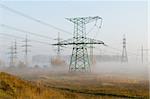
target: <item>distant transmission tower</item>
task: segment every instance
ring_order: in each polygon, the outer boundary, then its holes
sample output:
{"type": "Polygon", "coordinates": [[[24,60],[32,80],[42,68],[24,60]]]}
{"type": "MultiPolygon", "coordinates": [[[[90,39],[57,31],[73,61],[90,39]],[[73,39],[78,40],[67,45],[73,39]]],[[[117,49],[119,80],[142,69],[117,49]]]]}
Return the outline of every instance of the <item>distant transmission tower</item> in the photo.
{"type": "Polygon", "coordinates": [[[26,37],[24,41],[22,41],[26,43],[22,46],[22,47],[26,48],[24,49],[25,55],[25,65],[28,66],[28,57],[29,47],[30,47],[32,46],[28,44],[29,40],[27,37],[27,34],[26,37]]]}
{"type": "Polygon", "coordinates": [[[99,19],[102,20],[102,18],[98,16],[94,16],[96,17],[85,17],[69,18],[65,18],[68,20],[74,23],[74,29],[73,38],[66,40],[59,42],[61,43],[53,44],[54,45],[73,45],[73,48],[70,62],[69,71],[72,72],[89,72],[91,71],[89,59],[87,48],[88,48],[87,45],[94,44],[104,44],[104,42],[97,40],[89,38],[86,37],[87,33],[86,32],[86,24],[90,23],[91,22],[99,20],[99,19]],[[92,39],[92,43],[91,41],[92,39]]]}
{"type": "Polygon", "coordinates": [[[121,62],[128,62],[128,58],[126,48],[126,39],[124,34],[123,37],[123,49],[122,53],[121,62]]]}
{"type": "Polygon", "coordinates": [[[144,52],[147,52],[147,63],[148,61],[148,54],[149,56],[148,51],[149,53],[150,49],[144,49],[142,44],[141,49],[141,60],[142,64],[144,61],[144,52]]]}
{"type": "Polygon", "coordinates": [[[10,65],[8,66],[14,66],[14,49],[13,42],[10,48],[10,54],[9,52],[10,56],[10,65]]]}
{"type": "MultiPolygon", "coordinates": [[[[62,50],[60,45],[57,45],[57,57],[60,57],[61,51],[62,50]]],[[[57,40],[57,43],[60,43],[60,40],[62,40],[60,37],[60,33],[58,31],[58,37],[55,39],[53,40],[57,40]]]]}
{"type": "Polygon", "coordinates": [[[17,55],[17,44],[16,39],[14,43],[13,42],[10,48],[10,54],[9,52],[10,56],[10,66],[15,66],[16,65],[17,55]]]}
{"type": "Polygon", "coordinates": [[[17,41],[15,39],[14,46],[14,59],[15,57],[14,62],[16,66],[17,60],[17,41]]]}

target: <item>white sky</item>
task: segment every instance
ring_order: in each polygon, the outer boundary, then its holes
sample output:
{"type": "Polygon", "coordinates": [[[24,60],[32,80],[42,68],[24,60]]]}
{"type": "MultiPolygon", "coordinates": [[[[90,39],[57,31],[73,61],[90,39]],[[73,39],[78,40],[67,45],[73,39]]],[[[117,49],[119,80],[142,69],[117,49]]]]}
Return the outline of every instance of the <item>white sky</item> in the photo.
{"type": "MultiPolygon", "coordinates": [[[[23,2],[15,1],[1,1],[1,4],[3,4],[18,11],[22,12],[28,15],[39,19],[53,25],[73,33],[73,24],[65,19],[67,17],[90,16],[101,16],[103,19],[103,25],[101,29],[98,33],[94,33],[98,30],[94,30],[87,36],[92,37],[96,35],[95,39],[102,40],[108,45],[109,45],[115,48],[122,49],[122,40],[123,34],[125,34],[127,38],[127,48],[128,52],[131,52],[139,54],[140,52],[138,51],[141,47],[142,44],[145,49],[147,49],[148,41],[148,6],[146,1],[121,1],[123,2],[115,1],[69,1],[33,1],[27,0],[29,1],[21,1],[23,2]]],[[[6,10],[7,9],[0,8],[0,24],[5,24],[33,32],[50,37],[55,38],[57,37],[57,33],[60,32],[61,38],[65,39],[73,37],[72,36],[57,30],[48,27],[23,17],[6,10]]],[[[54,54],[53,47],[41,44],[31,42],[30,44],[32,45],[31,51],[33,55],[38,54],[54,54]]],[[[9,51],[8,48],[14,39],[11,39],[7,37],[1,36],[0,37],[0,42],[1,40],[0,48],[1,57],[9,56],[6,53],[9,51]]],[[[4,32],[5,33],[23,37],[26,35],[12,30],[0,27],[0,32],[4,32]]],[[[45,39],[40,38],[29,35],[30,40],[37,40],[45,42],[55,43],[55,41],[51,40],[49,41],[45,39]]],[[[66,54],[71,54],[71,50],[69,50],[65,49],[63,53],[66,54]]],[[[93,26],[92,22],[88,27],[87,32],[93,26]]],[[[114,51],[110,49],[101,47],[106,51],[114,51]]],[[[17,40],[20,46],[23,44],[21,40],[17,40]]],[[[21,56],[22,54],[22,48],[19,48],[19,52],[21,56]]],[[[97,54],[100,52],[96,51],[94,52],[97,54]]],[[[121,53],[119,52],[115,51],[117,53],[121,53]]]]}

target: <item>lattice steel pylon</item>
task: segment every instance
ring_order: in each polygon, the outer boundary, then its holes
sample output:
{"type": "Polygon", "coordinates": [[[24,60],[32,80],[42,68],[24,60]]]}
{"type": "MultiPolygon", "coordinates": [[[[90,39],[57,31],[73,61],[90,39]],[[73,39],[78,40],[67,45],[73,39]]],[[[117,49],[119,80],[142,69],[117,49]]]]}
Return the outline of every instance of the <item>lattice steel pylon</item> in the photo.
{"type": "MultiPolygon", "coordinates": [[[[61,52],[62,50],[60,45],[57,45],[57,49],[55,49],[57,52],[57,57],[60,57],[61,56],[61,52]]],[[[55,39],[53,40],[57,40],[57,43],[61,42],[59,41],[63,39],[60,38],[60,33],[58,31],[58,37],[55,39]]]]}
{"type": "Polygon", "coordinates": [[[28,44],[30,41],[27,36],[27,35],[26,33],[26,37],[24,41],[23,41],[25,44],[21,46],[25,48],[23,51],[25,52],[25,65],[28,66],[28,59],[29,47],[30,47],[32,46],[28,44]]]}
{"type": "Polygon", "coordinates": [[[89,72],[91,71],[89,59],[87,48],[87,45],[90,44],[104,44],[104,42],[97,40],[96,40],[89,38],[86,37],[86,24],[90,23],[91,22],[96,21],[100,19],[102,22],[102,18],[98,16],[94,16],[96,17],[84,17],[70,18],[66,18],[68,21],[69,19],[69,21],[74,23],[74,27],[73,40],[72,38],[64,41],[59,42],[61,43],[53,44],[54,45],[73,45],[73,48],[70,62],[69,71],[72,72],[89,72]],[[94,42],[91,42],[92,41],[94,42]]]}
{"type": "Polygon", "coordinates": [[[14,43],[12,41],[12,44],[10,48],[10,54],[9,52],[10,56],[10,66],[16,66],[17,56],[17,44],[16,39],[14,43]]]}
{"type": "Polygon", "coordinates": [[[14,49],[13,42],[10,48],[10,66],[14,66],[14,49]]]}
{"type": "Polygon", "coordinates": [[[123,37],[123,48],[122,55],[121,62],[128,62],[128,58],[126,48],[126,39],[124,34],[123,37]]]}

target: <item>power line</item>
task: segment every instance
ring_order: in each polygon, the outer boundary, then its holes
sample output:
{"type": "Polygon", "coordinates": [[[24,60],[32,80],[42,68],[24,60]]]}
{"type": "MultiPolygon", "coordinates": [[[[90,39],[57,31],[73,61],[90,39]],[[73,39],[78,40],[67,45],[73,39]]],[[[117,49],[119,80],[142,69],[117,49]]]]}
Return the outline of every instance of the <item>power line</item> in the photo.
{"type": "Polygon", "coordinates": [[[0,4],[1,7],[16,14],[20,15],[24,17],[37,22],[46,26],[48,26],[55,29],[63,32],[71,35],[73,34],[67,31],[62,29],[50,24],[40,20],[32,17],[21,12],[13,9],[2,4],[0,4]]]}
{"type": "Polygon", "coordinates": [[[24,38],[22,37],[16,36],[4,33],[0,33],[0,35],[1,35],[13,38],[22,39],[24,38]]]}
{"type": "MultiPolygon", "coordinates": [[[[25,38],[21,37],[20,38],[12,35],[7,34],[9,35],[5,34],[7,35],[3,34],[0,33],[0,36],[5,36],[10,38],[21,39],[21,40],[25,38]]],[[[42,44],[47,45],[52,45],[46,42],[43,42],[34,40],[30,40],[31,42],[34,41],[33,42],[42,44]]],[[[18,54],[17,49],[17,45],[15,49],[15,44],[14,46],[14,61],[16,57],[17,59],[17,52],[18,54]],[[16,48],[16,51],[15,50],[16,48]],[[16,55],[15,53],[16,52],[16,55]]],[[[1,38],[3,39],[8,41],[9,40],[13,40],[11,39],[6,38],[4,39],[4,37],[0,37],[1,38]]],[[[18,44],[17,42],[16,45],[18,44]]],[[[40,49],[41,49],[41,48],[37,48],[40,49]]],[[[44,49],[42,49],[42,50],[43,50],[44,49]]]]}
{"type": "MultiPolygon", "coordinates": [[[[95,26],[98,30],[99,32],[100,28],[101,30],[102,24],[103,19],[101,17],[100,25],[98,27],[97,22],[97,20],[96,20],[94,25],[93,26],[87,33],[87,35],[90,34],[91,31],[94,30],[95,26]]],[[[94,39],[96,35],[97,37],[98,32],[96,32],[96,33],[93,37],[94,39]]]]}
{"type": "Polygon", "coordinates": [[[24,33],[26,33],[36,36],[43,38],[49,39],[53,39],[53,38],[46,36],[35,33],[25,30],[16,28],[17,27],[13,27],[5,24],[0,24],[1,27],[9,28],[10,29],[24,33]]]}
{"type": "MultiPolygon", "coordinates": [[[[117,51],[122,52],[122,50],[108,45],[107,47],[117,51]]],[[[138,56],[138,55],[132,52],[129,52],[128,50],[128,54],[131,55],[138,56]]]]}
{"type": "MultiPolygon", "coordinates": [[[[24,39],[24,37],[21,37],[8,34],[4,33],[0,33],[0,35],[7,36],[8,37],[20,39],[24,39]]],[[[46,42],[44,42],[36,40],[30,40],[37,43],[39,43],[48,45],[52,45],[50,43],[46,42]]]]}
{"type": "MultiPolygon", "coordinates": [[[[107,52],[115,54],[118,54],[118,52],[110,51],[105,51],[103,50],[103,52],[107,53],[105,52],[107,52]]],[[[102,51],[101,49],[96,47],[94,47],[94,51],[102,51]]]]}

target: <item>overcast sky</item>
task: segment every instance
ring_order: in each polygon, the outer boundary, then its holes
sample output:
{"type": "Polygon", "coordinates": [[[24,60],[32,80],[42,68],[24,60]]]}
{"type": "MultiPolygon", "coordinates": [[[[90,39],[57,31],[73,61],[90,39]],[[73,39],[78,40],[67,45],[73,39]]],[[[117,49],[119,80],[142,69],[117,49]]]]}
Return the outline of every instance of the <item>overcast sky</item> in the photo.
{"type": "MultiPolygon", "coordinates": [[[[146,1],[120,1],[122,2],[116,1],[48,1],[50,0],[44,1],[17,1],[10,1],[4,0],[0,2],[0,3],[5,5],[11,8],[28,15],[41,20],[45,22],[73,33],[73,24],[65,19],[66,18],[74,17],[99,16],[103,18],[103,24],[101,29],[94,28],[87,37],[93,37],[96,39],[104,41],[108,45],[115,48],[122,49],[122,42],[123,34],[127,35],[126,36],[127,42],[127,51],[135,53],[140,55],[140,50],[142,44],[145,49],[147,49],[148,42],[148,7],[146,1]]],[[[58,37],[56,36],[59,31],[62,39],[67,39],[72,37],[72,34],[68,34],[63,32],[41,24],[32,20],[30,20],[24,17],[11,12],[1,7],[0,8],[0,24],[4,24],[8,25],[29,31],[49,37],[54,38],[58,37]]],[[[47,45],[31,42],[32,48],[30,48],[32,55],[41,54],[45,54],[54,55],[54,51],[55,47],[47,45]]],[[[7,54],[9,46],[14,39],[0,35],[0,53],[2,53],[0,57],[4,57],[8,56],[7,54]]],[[[5,33],[21,37],[25,37],[25,34],[6,28],[0,26],[0,33],[5,33]]],[[[56,43],[56,41],[50,39],[50,40],[37,37],[28,34],[29,39],[41,41],[51,43],[56,43]]],[[[120,54],[120,52],[107,48],[100,46],[96,46],[99,47],[106,52],[111,54],[111,52],[118,53],[120,54]]],[[[23,43],[21,39],[17,39],[18,44],[20,48],[19,49],[19,54],[23,56],[22,50],[24,49],[20,47],[23,43]]],[[[71,49],[64,48],[63,54],[71,54],[71,49]]],[[[93,27],[94,23],[88,24],[87,32],[93,27]]],[[[99,54],[99,50],[95,50],[95,54],[99,54]]]]}

